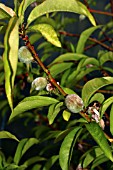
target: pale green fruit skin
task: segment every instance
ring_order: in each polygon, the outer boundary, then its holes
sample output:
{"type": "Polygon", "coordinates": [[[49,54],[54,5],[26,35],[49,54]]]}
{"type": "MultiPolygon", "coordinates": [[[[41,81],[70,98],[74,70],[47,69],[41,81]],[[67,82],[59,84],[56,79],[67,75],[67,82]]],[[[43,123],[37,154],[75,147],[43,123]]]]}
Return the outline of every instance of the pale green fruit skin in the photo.
{"type": "Polygon", "coordinates": [[[69,110],[70,111],[73,113],[77,113],[81,111],[82,109],[83,111],[83,105],[84,107],[83,101],[78,95],[74,94],[70,94],[68,95],[67,95],[65,99],[65,103],[67,107],[69,110]]]}
{"type": "Polygon", "coordinates": [[[31,53],[26,46],[23,46],[19,48],[18,53],[18,57],[21,62],[26,63],[27,63],[27,64],[32,62],[33,60],[33,58],[31,53]]]}
{"type": "Polygon", "coordinates": [[[47,79],[43,77],[39,77],[35,79],[32,83],[32,88],[36,90],[42,90],[46,87],[47,83],[47,79]]]}

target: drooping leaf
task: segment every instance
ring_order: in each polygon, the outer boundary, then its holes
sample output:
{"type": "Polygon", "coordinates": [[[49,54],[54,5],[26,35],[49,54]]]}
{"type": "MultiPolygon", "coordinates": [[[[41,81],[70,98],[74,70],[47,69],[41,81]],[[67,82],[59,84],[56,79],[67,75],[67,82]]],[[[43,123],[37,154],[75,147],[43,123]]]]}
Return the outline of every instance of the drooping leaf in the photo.
{"type": "Polygon", "coordinates": [[[24,146],[22,150],[21,156],[23,156],[28,149],[35,144],[38,144],[40,142],[35,138],[29,138],[24,146]]]}
{"type": "Polygon", "coordinates": [[[59,74],[71,67],[73,64],[74,63],[60,63],[56,64],[52,66],[51,66],[49,70],[50,70],[51,74],[54,78],[59,74]]]}
{"type": "Polygon", "coordinates": [[[62,170],[69,170],[70,161],[71,159],[74,145],[79,135],[78,135],[80,131],[81,133],[81,129],[80,127],[76,127],[70,132],[69,133],[64,139],[60,148],[59,156],[59,160],[60,164],[62,170]]]}
{"type": "Polygon", "coordinates": [[[54,120],[60,111],[60,107],[63,106],[63,102],[59,102],[61,103],[51,105],[49,109],[47,117],[48,117],[49,123],[50,124],[52,124],[54,120]]]}
{"type": "Polygon", "coordinates": [[[76,51],[78,53],[83,53],[85,45],[86,42],[89,37],[96,29],[100,28],[100,26],[95,26],[97,27],[93,27],[89,28],[81,33],[81,35],[77,44],[76,51]]]}
{"type": "Polygon", "coordinates": [[[100,65],[103,65],[105,62],[109,61],[113,61],[113,52],[111,51],[105,51],[101,52],[101,50],[98,55],[99,57],[100,65]]]}
{"type": "Polygon", "coordinates": [[[27,167],[37,162],[44,161],[46,160],[46,158],[38,156],[33,156],[35,157],[30,158],[25,161],[23,165],[27,167]]]}
{"type": "Polygon", "coordinates": [[[110,112],[110,131],[113,136],[113,121],[112,123],[113,119],[113,104],[112,104],[110,112]]]}
{"type": "Polygon", "coordinates": [[[15,116],[19,115],[19,114],[29,110],[32,109],[40,107],[48,106],[55,103],[58,103],[59,101],[55,99],[50,97],[38,96],[34,96],[30,97],[27,97],[20,102],[14,109],[14,110],[11,114],[9,120],[9,121],[15,117],[15,116]]]}
{"type": "Polygon", "coordinates": [[[19,142],[19,140],[15,137],[17,136],[15,136],[9,132],[7,131],[0,131],[0,139],[9,138],[9,139],[13,139],[19,142]]]}
{"type": "Polygon", "coordinates": [[[103,150],[102,152],[101,148],[97,147],[93,147],[93,148],[90,149],[92,150],[88,150],[83,156],[84,157],[85,155],[85,159],[84,159],[82,164],[83,166],[83,168],[87,168],[89,165],[90,164],[99,156],[103,154],[103,150]]]}
{"type": "Polygon", "coordinates": [[[3,55],[4,66],[5,74],[5,87],[6,93],[8,100],[10,106],[13,111],[12,91],[14,86],[14,81],[16,73],[17,68],[18,56],[18,45],[19,41],[18,28],[18,18],[16,17],[12,17],[9,22],[8,25],[4,39],[4,45],[5,47],[3,55]]]}
{"type": "Polygon", "coordinates": [[[57,63],[59,63],[67,61],[78,61],[84,58],[88,58],[89,57],[83,54],[71,53],[67,52],[69,53],[63,54],[61,55],[56,58],[52,63],[52,64],[57,63]]]}
{"type": "Polygon", "coordinates": [[[93,95],[90,100],[89,103],[91,103],[95,101],[99,101],[97,102],[102,103],[103,102],[105,98],[103,94],[101,93],[97,93],[93,95]]]}
{"type": "Polygon", "coordinates": [[[28,140],[27,138],[23,139],[22,139],[18,145],[14,156],[14,162],[17,166],[21,158],[23,147],[24,149],[24,146],[28,140]]]}
{"type": "Polygon", "coordinates": [[[95,122],[90,122],[92,123],[89,123],[85,125],[87,129],[97,143],[103,151],[107,158],[109,158],[112,162],[113,160],[113,158],[111,149],[108,143],[104,133],[100,126],[95,122]]]}
{"type": "Polygon", "coordinates": [[[70,2],[67,0],[63,0],[61,3],[61,0],[54,0],[56,1],[51,0],[47,0],[45,1],[41,4],[35,7],[31,12],[29,16],[27,21],[28,25],[37,18],[47,13],[55,12],[60,11],[71,12],[75,13],[82,14],[88,17],[91,22],[94,26],[96,25],[95,21],[93,17],[86,7],[86,6],[82,4],[82,3],[77,0],[70,0],[70,2]]]}
{"type": "Polygon", "coordinates": [[[12,17],[16,16],[16,15],[12,8],[10,8],[5,5],[1,3],[0,4],[0,11],[2,9],[4,11],[10,16],[12,17]]]}
{"type": "Polygon", "coordinates": [[[61,47],[61,44],[57,36],[57,34],[53,27],[51,25],[47,24],[36,24],[38,25],[34,25],[29,28],[30,31],[33,31],[38,32],[39,31],[47,40],[48,41],[54,45],[58,47],[61,47]]]}
{"type": "Polygon", "coordinates": [[[104,101],[102,105],[101,112],[101,118],[109,106],[113,103],[113,97],[110,97],[104,101]]]}
{"type": "Polygon", "coordinates": [[[42,170],[50,170],[51,168],[58,159],[59,157],[59,155],[53,155],[47,162],[44,166],[42,170]]]}
{"type": "Polygon", "coordinates": [[[107,162],[109,159],[103,154],[101,155],[96,158],[92,164],[91,169],[92,170],[96,169],[94,168],[96,167],[103,163],[107,162]]]}
{"type": "Polygon", "coordinates": [[[84,102],[84,104],[86,107],[89,103],[89,101],[92,95],[99,89],[103,87],[108,85],[113,84],[113,78],[111,77],[104,77],[100,78],[95,78],[87,82],[84,86],[82,90],[82,98],[84,102]]]}
{"type": "Polygon", "coordinates": [[[24,13],[28,6],[34,2],[36,2],[36,0],[23,0],[23,6],[22,11],[22,15],[24,15],[24,13]]]}

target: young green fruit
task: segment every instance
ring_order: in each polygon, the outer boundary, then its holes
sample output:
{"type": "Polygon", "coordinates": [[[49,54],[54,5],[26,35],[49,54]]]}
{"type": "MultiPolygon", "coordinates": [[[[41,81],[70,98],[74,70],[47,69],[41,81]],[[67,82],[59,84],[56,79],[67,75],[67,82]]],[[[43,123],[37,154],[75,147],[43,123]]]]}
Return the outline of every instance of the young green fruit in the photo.
{"type": "Polygon", "coordinates": [[[23,46],[19,48],[18,53],[18,57],[21,62],[26,63],[31,63],[33,60],[32,54],[31,53],[27,47],[25,46],[23,46]]]}
{"type": "Polygon", "coordinates": [[[47,83],[47,79],[43,77],[39,77],[35,79],[32,83],[32,88],[36,90],[42,90],[46,87],[47,83]]]}
{"type": "Polygon", "coordinates": [[[83,102],[83,101],[78,95],[74,94],[70,94],[68,95],[67,95],[65,99],[65,103],[68,109],[73,113],[77,113],[82,110],[84,105],[83,102]]]}

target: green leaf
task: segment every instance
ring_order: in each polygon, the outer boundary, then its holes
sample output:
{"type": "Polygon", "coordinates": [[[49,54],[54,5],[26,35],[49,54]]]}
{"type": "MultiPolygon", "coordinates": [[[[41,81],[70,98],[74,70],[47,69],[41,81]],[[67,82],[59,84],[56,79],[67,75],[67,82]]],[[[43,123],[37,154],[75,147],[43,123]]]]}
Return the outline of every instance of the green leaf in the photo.
{"type": "MultiPolygon", "coordinates": [[[[2,9],[4,11],[10,16],[12,17],[16,16],[15,12],[11,9],[13,8],[10,8],[1,3],[0,4],[0,11],[2,9]]],[[[1,15],[1,14],[0,13],[0,15],[1,15]]]]}
{"type": "Polygon", "coordinates": [[[33,3],[34,2],[36,2],[36,0],[23,0],[23,6],[22,11],[22,15],[24,15],[25,11],[29,5],[33,3]]]}
{"type": "Polygon", "coordinates": [[[84,159],[82,164],[83,166],[83,168],[87,168],[89,165],[90,163],[91,165],[91,161],[92,162],[99,156],[103,154],[103,151],[98,147],[95,147],[91,148],[91,150],[89,150],[82,156],[84,157],[85,155],[85,159],[84,159]]]}
{"type": "Polygon", "coordinates": [[[58,160],[59,156],[60,155],[53,155],[47,162],[43,168],[42,170],[50,170],[54,163],[58,160]]]}
{"type": "Polygon", "coordinates": [[[100,65],[104,65],[103,64],[108,61],[113,61],[113,52],[109,51],[105,52],[107,51],[101,51],[103,52],[100,51],[98,55],[100,63],[100,65]]]}
{"type": "Polygon", "coordinates": [[[104,133],[99,125],[95,122],[91,122],[91,123],[85,125],[87,129],[97,143],[103,151],[105,153],[106,157],[108,157],[112,162],[113,160],[113,158],[111,149],[104,134],[104,133]]]}
{"type": "Polygon", "coordinates": [[[60,164],[62,170],[69,170],[70,161],[71,159],[74,145],[79,135],[77,134],[81,134],[78,132],[81,132],[81,127],[75,127],[72,131],[68,133],[68,134],[64,139],[60,148],[59,156],[59,160],[60,164]]]}
{"type": "Polygon", "coordinates": [[[86,107],[89,103],[89,101],[92,95],[99,89],[103,87],[108,85],[113,84],[113,78],[111,77],[104,77],[100,78],[95,78],[87,82],[84,86],[82,90],[82,98],[84,102],[84,104],[86,107]]]}
{"type": "Polygon", "coordinates": [[[60,111],[60,107],[63,106],[63,102],[59,102],[61,103],[51,105],[49,108],[48,115],[47,115],[49,122],[50,126],[54,121],[54,120],[60,111]]]}
{"type": "Polygon", "coordinates": [[[98,156],[94,161],[92,164],[91,169],[92,170],[96,169],[94,168],[97,167],[101,164],[108,161],[109,159],[106,157],[105,156],[103,153],[102,155],[98,156]]]}
{"type": "Polygon", "coordinates": [[[54,78],[59,74],[71,67],[73,64],[74,63],[60,63],[56,64],[52,66],[51,66],[49,70],[50,70],[51,74],[54,78]]]}
{"type": "Polygon", "coordinates": [[[77,45],[76,50],[77,53],[83,53],[85,45],[86,42],[90,35],[97,29],[101,27],[102,26],[98,26],[94,27],[91,27],[88,29],[82,32],[77,45]]]}
{"type": "Polygon", "coordinates": [[[15,137],[17,136],[15,136],[9,132],[7,131],[0,131],[0,139],[9,138],[9,139],[13,139],[19,142],[19,140],[15,137]]]}
{"type": "Polygon", "coordinates": [[[103,94],[101,93],[97,93],[93,95],[90,100],[89,103],[91,103],[95,101],[98,101],[99,103],[103,103],[103,102],[105,98],[103,94]]]}
{"type": "Polygon", "coordinates": [[[89,57],[83,54],[71,53],[67,52],[69,53],[63,54],[61,55],[56,58],[52,63],[52,64],[60,62],[59,63],[61,62],[70,61],[78,61],[84,58],[88,58],[89,57]]]}
{"type": "Polygon", "coordinates": [[[59,40],[58,39],[57,34],[53,27],[51,25],[47,24],[36,24],[38,25],[34,25],[28,28],[30,29],[27,29],[31,32],[32,31],[38,32],[39,31],[47,40],[48,41],[54,45],[58,47],[61,47],[61,44],[59,40]]]}
{"type": "Polygon", "coordinates": [[[39,5],[34,8],[31,12],[28,18],[27,23],[28,25],[32,22],[37,18],[45,14],[53,12],[62,11],[67,12],[71,12],[75,13],[82,14],[88,17],[91,22],[94,26],[96,25],[95,21],[93,17],[86,7],[86,6],[82,4],[82,3],[77,0],[70,0],[70,2],[67,0],[63,0],[61,3],[61,0],[54,0],[56,1],[51,0],[47,0],[45,1],[39,5]]]}
{"type": "Polygon", "coordinates": [[[3,55],[4,66],[5,74],[5,87],[6,93],[8,100],[10,106],[13,111],[12,91],[14,86],[14,81],[16,73],[17,68],[18,56],[18,45],[19,41],[18,28],[18,18],[16,17],[12,17],[14,18],[11,18],[8,24],[8,25],[4,39],[4,45],[5,47],[3,55]]]}
{"type": "Polygon", "coordinates": [[[71,115],[71,113],[65,110],[63,112],[63,118],[65,121],[69,121],[69,119],[71,115]]]}
{"type": "Polygon", "coordinates": [[[33,156],[35,157],[30,158],[25,161],[23,165],[27,167],[37,162],[43,161],[47,160],[43,157],[37,156],[33,156]]]}
{"type": "Polygon", "coordinates": [[[101,119],[103,115],[107,109],[113,102],[113,97],[109,97],[107,100],[106,99],[102,105],[101,112],[101,119]]]}
{"type": "Polygon", "coordinates": [[[113,104],[112,104],[110,112],[110,131],[113,136],[113,122],[112,124],[113,118],[113,104]]]}
{"type": "Polygon", "coordinates": [[[23,100],[15,107],[13,112],[12,112],[10,116],[9,121],[15,117],[15,116],[19,115],[19,114],[29,110],[32,109],[40,107],[48,106],[55,103],[58,103],[59,101],[55,99],[50,97],[38,96],[34,96],[30,97],[27,97],[23,100]]]}
{"type": "Polygon", "coordinates": [[[24,149],[24,146],[28,140],[27,138],[23,139],[22,139],[18,145],[14,156],[14,162],[17,166],[21,158],[23,147],[24,149]]]}
{"type": "Polygon", "coordinates": [[[22,157],[29,148],[35,144],[38,144],[40,142],[35,138],[32,138],[28,139],[22,150],[21,157],[22,157]]]}

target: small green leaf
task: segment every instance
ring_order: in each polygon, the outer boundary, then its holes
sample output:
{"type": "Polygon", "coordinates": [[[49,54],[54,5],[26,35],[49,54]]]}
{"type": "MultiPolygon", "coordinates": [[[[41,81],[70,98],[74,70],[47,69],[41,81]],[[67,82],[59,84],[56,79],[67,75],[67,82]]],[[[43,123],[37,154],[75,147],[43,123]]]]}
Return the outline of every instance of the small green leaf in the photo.
{"type": "Polygon", "coordinates": [[[61,44],[59,40],[58,39],[57,34],[53,27],[51,25],[47,24],[36,24],[38,25],[34,25],[28,28],[30,29],[27,30],[32,31],[38,32],[39,31],[47,40],[48,41],[54,45],[58,47],[61,47],[61,44]]]}
{"type": "Polygon", "coordinates": [[[97,93],[93,95],[90,100],[89,103],[91,103],[95,101],[98,101],[99,103],[103,103],[103,102],[105,98],[103,94],[101,93],[97,93]]]}
{"type": "Polygon", "coordinates": [[[44,166],[42,170],[50,170],[51,168],[58,159],[59,157],[59,155],[53,155],[47,162],[44,166]]]}
{"type": "Polygon", "coordinates": [[[63,118],[65,121],[69,121],[69,119],[71,115],[71,113],[65,110],[63,112],[63,118]]]}
{"type": "Polygon", "coordinates": [[[24,146],[28,140],[27,138],[23,139],[22,139],[18,145],[14,156],[14,162],[17,166],[21,158],[23,147],[24,149],[24,146]]]}
{"type": "Polygon", "coordinates": [[[19,41],[18,28],[18,18],[16,17],[12,17],[14,18],[11,18],[8,24],[8,25],[5,36],[4,40],[4,44],[5,48],[3,55],[4,66],[5,74],[5,87],[6,93],[8,100],[10,106],[13,111],[12,91],[14,86],[14,81],[16,73],[18,58],[18,45],[19,41]]]}
{"type": "Polygon", "coordinates": [[[59,63],[57,64],[56,64],[50,67],[50,69],[49,69],[51,73],[54,78],[59,74],[71,67],[73,64],[74,63],[59,63]]]}
{"type": "Polygon", "coordinates": [[[28,22],[27,20],[28,25],[32,22],[37,18],[47,13],[55,12],[60,11],[71,12],[75,13],[82,14],[88,17],[91,22],[94,26],[96,25],[95,21],[93,17],[86,7],[86,6],[82,4],[82,3],[77,0],[70,0],[70,2],[67,0],[63,0],[61,3],[61,0],[54,0],[56,1],[51,0],[47,0],[45,1],[39,5],[34,8],[31,12],[28,18],[28,22]]]}
{"type": "Polygon", "coordinates": [[[81,132],[81,127],[75,127],[72,131],[68,133],[68,134],[64,139],[60,148],[59,157],[60,165],[62,170],[69,170],[70,161],[72,156],[73,148],[76,141],[81,132]]]}
{"type": "Polygon", "coordinates": [[[35,138],[31,138],[29,139],[28,139],[22,150],[22,151],[21,158],[29,148],[35,144],[38,144],[40,142],[35,138]]]}
{"type": "Polygon", "coordinates": [[[112,162],[113,160],[113,158],[111,149],[104,134],[104,133],[99,125],[95,122],[91,122],[91,123],[85,125],[87,129],[97,143],[103,151],[105,153],[106,157],[108,157],[112,162]]]}
{"type": "Polygon", "coordinates": [[[110,112],[110,131],[113,136],[113,121],[112,123],[113,119],[113,104],[112,104],[110,112]]]}
{"type": "Polygon", "coordinates": [[[55,99],[50,97],[38,96],[34,96],[30,97],[27,97],[23,100],[15,107],[13,112],[12,112],[10,116],[9,121],[15,117],[15,116],[19,115],[19,114],[29,110],[32,109],[40,107],[48,106],[55,103],[58,103],[59,101],[55,99]]]}
{"type": "Polygon", "coordinates": [[[54,120],[60,111],[60,107],[63,106],[63,102],[59,102],[61,103],[51,105],[49,109],[47,117],[48,117],[49,123],[50,124],[52,124],[54,120]]]}
{"type": "Polygon", "coordinates": [[[24,15],[25,11],[29,5],[33,3],[34,2],[36,2],[36,0],[23,0],[23,6],[22,11],[22,15],[24,15]]]}
{"type": "Polygon", "coordinates": [[[113,78],[111,77],[104,77],[100,78],[95,78],[87,82],[84,86],[82,90],[82,98],[84,102],[84,104],[86,107],[89,103],[89,101],[92,95],[99,89],[103,87],[108,85],[113,84],[113,78]]]}
{"type": "Polygon", "coordinates": [[[106,99],[102,105],[101,112],[101,118],[109,106],[113,103],[113,97],[109,97],[107,100],[106,99]]]}
{"type": "Polygon", "coordinates": [[[77,53],[83,53],[85,45],[86,42],[90,35],[97,29],[101,27],[102,26],[95,26],[97,27],[92,27],[82,32],[77,45],[76,50],[77,53]]]}
{"type": "Polygon", "coordinates": [[[109,51],[101,51],[103,52],[100,51],[98,55],[100,63],[100,65],[102,65],[106,62],[108,61],[112,61],[113,63],[113,52],[109,51]]]}
{"type": "Polygon", "coordinates": [[[25,161],[23,165],[27,167],[37,162],[43,161],[47,160],[43,157],[37,156],[33,156],[35,157],[30,158],[25,161]]]}
{"type": "Polygon", "coordinates": [[[1,3],[0,4],[0,9],[1,9],[7,13],[8,15],[12,17],[16,16],[15,12],[11,9],[13,8],[10,8],[1,3]]]}
{"type": "Polygon", "coordinates": [[[19,140],[15,137],[17,136],[15,136],[9,132],[7,131],[0,131],[0,139],[9,138],[9,139],[13,139],[19,142],[19,140]]]}

